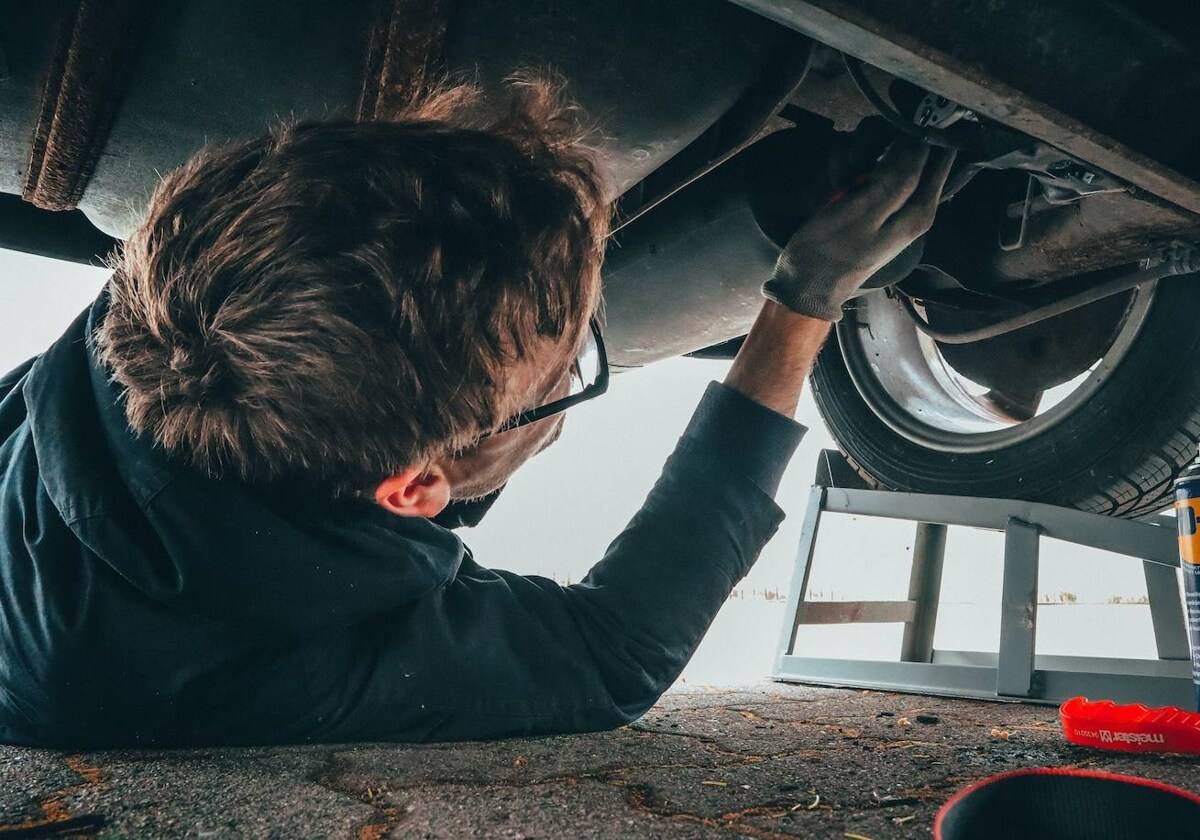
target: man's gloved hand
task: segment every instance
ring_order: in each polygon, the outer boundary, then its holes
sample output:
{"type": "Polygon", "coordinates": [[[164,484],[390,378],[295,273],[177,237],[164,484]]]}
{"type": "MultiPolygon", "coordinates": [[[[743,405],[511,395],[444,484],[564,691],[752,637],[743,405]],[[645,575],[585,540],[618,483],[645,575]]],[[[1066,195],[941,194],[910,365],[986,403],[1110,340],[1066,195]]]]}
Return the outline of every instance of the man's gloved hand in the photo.
{"type": "Polygon", "coordinates": [[[773,276],[763,285],[764,296],[799,314],[832,322],[840,321],[842,305],[857,292],[864,282],[930,228],[955,154],[951,151],[931,148],[922,142],[905,138],[894,142],[873,172],[849,193],[835,199],[806,222],[791,237],[778,260],[773,276]]]}

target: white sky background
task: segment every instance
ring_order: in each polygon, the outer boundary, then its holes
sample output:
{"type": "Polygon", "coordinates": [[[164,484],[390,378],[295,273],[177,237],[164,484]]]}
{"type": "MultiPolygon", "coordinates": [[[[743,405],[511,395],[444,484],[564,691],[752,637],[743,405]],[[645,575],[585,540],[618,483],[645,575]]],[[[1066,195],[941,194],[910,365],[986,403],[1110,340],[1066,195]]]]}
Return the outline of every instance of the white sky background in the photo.
{"type": "MultiPolygon", "coordinates": [[[[481,526],[461,533],[482,565],[550,576],[563,582],[580,580],[641,503],[709,381],[722,378],[729,363],[680,358],[616,376],[607,395],[570,411],[561,440],[519,472],[481,526]]],[[[6,371],[45,348],[94,297],[108,275],[104,271],[0,250],[0,371],[6,371]]],[[[836,600],[905,598],[907,589],[912,525],[844,517],[826,518],[810,588],[815,597],[836,600]]],[[[942,602],[979,605],[961,610],[957,620],[949,610],[939,625],[938,647],[969,645],[972,639],[990,639],[999,616],[1001,535],[951,529],[942,602]]],[[[744,681],[768,669],[783,611],[776,602],[763,602],[751,618],[745,600],[729,602],[687,674],[695,682],[744,681]]],[[[796,419],[810,428],[784,479],[777,501],[789,516],[740,588],[747,597],[757,590],[787,591],[803,514],[819,451],[834,446],[807,391],[796,419]]],[[[1044,543],[1039,592],[1074,592],[1081,602],[1104,602],[1109,596],[1145,594],[1140,564],[1092,550],[1044,543]]],[[[1153,656],[1145,607],[1104,607],[1139,615],[1131,622],[1110,622],[1106,613],[1089,612],[1084,626],[1062,629],[1063,645],[1077,636],[1088,647],[1073,652],[1113,655],[1118,647],[1134,655],[1153,656]]],[[[850,632],[841,637],[863,649],[884,636],[850,632]]],[[[894,627],[879,630],[892,640],[894,627]]]]}

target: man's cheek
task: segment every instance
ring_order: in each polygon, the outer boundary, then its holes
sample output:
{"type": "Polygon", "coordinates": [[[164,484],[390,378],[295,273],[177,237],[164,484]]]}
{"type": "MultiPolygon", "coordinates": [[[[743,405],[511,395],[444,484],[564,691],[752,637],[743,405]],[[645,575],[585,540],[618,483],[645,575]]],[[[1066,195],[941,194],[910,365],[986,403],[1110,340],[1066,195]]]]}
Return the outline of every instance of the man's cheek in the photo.
{"type": "Polygon", "coordinates": [[[553,428],[537,451],[541,452],[557,441],[561,436],[565,421],[565,417],[561,415],[553,420],[553,428]]]}

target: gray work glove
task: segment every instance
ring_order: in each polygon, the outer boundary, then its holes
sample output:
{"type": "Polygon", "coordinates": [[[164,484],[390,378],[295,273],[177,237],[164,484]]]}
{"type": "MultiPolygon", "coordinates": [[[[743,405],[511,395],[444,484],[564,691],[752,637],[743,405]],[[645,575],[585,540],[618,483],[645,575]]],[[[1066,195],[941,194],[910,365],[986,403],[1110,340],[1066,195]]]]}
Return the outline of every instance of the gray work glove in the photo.
{"type": "Polygon", "coordinates": [[[939,148],[932,153],[929,146],[919,141],[903,138],[892,145],[877,166],[856,188],[832,201],[800,226],[779,256],[773,275],[763,286],[764,296],[799,314],[830,322],[840,321],[842,307],[868,279],[931,227],[955,153],[939,148]]]}

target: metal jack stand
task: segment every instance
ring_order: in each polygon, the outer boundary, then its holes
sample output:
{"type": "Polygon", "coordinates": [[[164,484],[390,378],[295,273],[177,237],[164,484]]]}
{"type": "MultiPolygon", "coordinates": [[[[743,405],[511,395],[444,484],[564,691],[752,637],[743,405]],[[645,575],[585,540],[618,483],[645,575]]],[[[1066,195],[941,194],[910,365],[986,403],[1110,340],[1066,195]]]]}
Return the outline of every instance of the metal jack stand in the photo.
{"type": "Polygon", "coordinates": [[[1174,518],[1154,517],[1160,522],[1122,520],[1044,504],[1008,500],[898,493],[866,489],[838,452],[824,451],[802,531],[774,676],[775,680],[987,699],[1056,704],[1075,696],[1187,708],[1193,699],[1188,646],[1176,571],[1179,566],[1174,518]],[[1142,561],[1158,654],[1157,660],[1035,655],[1039,538],[1048,537],[1122,554],[1142,561]],[[812,602],[805,600],[821,516],[827,512],[915,521],[917,526],[908,601],[812,602]],[[947,527],[951,525],[990,529],[1005,532],[1000,643],[998,654],[933,649],[947,527]],[[841,660],[808,656],[794,648],[801,624],[904,623],[901,662],[841,660]]]}

